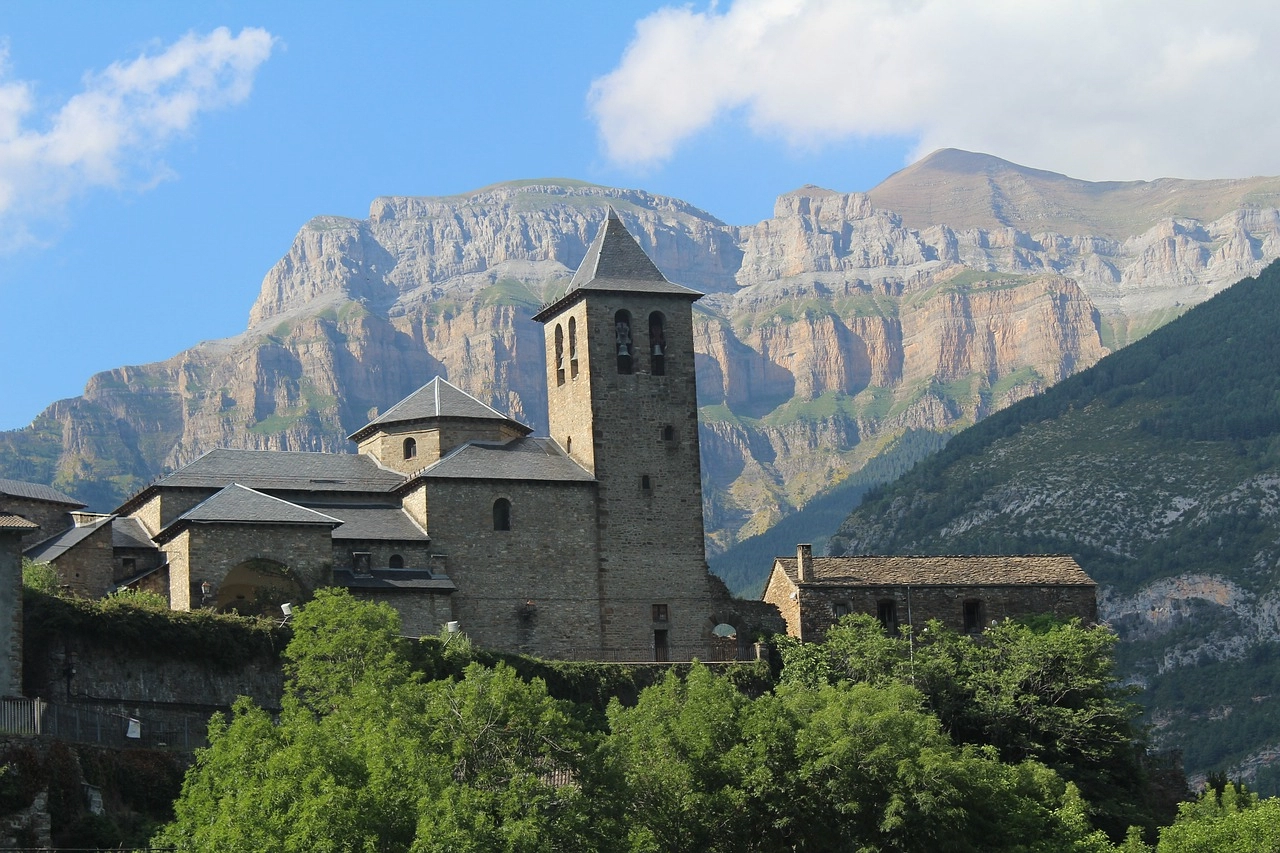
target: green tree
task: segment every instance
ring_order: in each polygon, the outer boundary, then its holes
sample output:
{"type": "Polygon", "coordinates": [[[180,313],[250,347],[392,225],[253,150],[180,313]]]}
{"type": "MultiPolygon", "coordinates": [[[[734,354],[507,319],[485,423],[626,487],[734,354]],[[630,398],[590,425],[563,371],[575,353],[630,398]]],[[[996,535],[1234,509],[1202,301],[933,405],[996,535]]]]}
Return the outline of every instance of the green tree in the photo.
{"type": "Polygon", "coordinates": [[[24,557],[22,561],[22,578],[24,587],[39,592],[50,595],[55,595],[59,594],[60,579],[55,568],[50,563],[36,562],[24,557]]]}
{"type": "Polygon", "coordinates": [[[1198,800],[1181,805],[1176,823],[1161,830],[1156,853],[1256,853],[1280,850],[1280,798],[1259,799],[1245,788],[1229,785],[1220,791],[1207,790],[1198,800]]]}

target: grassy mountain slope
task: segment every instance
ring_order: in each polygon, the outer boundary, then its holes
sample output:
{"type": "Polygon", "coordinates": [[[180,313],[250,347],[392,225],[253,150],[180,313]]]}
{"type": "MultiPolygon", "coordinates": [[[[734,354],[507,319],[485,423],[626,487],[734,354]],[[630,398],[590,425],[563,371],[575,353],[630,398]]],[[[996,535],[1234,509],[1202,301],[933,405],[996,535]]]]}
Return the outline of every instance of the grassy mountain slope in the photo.
{"type": "Polygon", "coordinates": [[[1157,331],[1040,395],[1018,403],[958,435],[942,451],[890,485],[873,490],[831,539],[831,553],[1071,553],[1100,585],[1100,614],[1122,634],[1121,661],[1131,679],[1147,686],[1146,700],[1159,741],[1184,749],[1190,773],[1224,769],[1255,778],[1273,792],[1280,774],[1280,644],[1280,345],[1280,264],[1273,264],[1255,279],[1245,279],[1157,331]]]}

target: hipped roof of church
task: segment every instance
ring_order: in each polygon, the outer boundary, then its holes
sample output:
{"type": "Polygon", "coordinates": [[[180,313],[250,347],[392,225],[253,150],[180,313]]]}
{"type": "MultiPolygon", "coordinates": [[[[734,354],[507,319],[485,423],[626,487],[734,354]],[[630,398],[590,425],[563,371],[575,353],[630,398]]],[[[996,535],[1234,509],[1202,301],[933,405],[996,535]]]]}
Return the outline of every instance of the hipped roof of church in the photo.
{"type": "Polygon", "coordinates": [[[501,413],[440,377],[436,377],[363,427],[348,437],[350,441],[360,441],[383,426],[444,418],[503,421],[526,434],[533,432],[531,428],[501,413]]]}
{"type": "Polygon", "coordinates": [[[564,296],[541,309],[532,319],[543,322],[589,292],[632,292],[684,296],[694,301],[702,296],[702,292],[668,281],[624,226],[614,209],[610,207],[605,221],[577,270],[564,296]]]}

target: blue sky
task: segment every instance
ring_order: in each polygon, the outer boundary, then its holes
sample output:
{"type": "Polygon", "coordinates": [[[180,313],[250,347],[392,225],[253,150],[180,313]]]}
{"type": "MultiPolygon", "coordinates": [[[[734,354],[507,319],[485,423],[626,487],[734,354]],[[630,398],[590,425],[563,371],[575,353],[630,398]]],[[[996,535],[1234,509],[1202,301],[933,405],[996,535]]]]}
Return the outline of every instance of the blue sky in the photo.
{"type": "Polygon", "coordinates": [[[1118,17],[1106,3],[1028,5],[1045,11],[1020,18],[996,0],[965,5],[929,0],[899,10],[867,0],[752,0],[671,7],[658,2],[286,3],[12,2],[0,6],[0,358],[0,430],[21,427],[55,399],[78,395],[93,372],[166,358],[199,341],[240,333],[263,276],[309,218],[323,213],[363,218],[378,195],[444,195],[519,178],[568,177],[678,196],[733,224],[767,219],[776,195],[810,182],[843,191],[865,191],[924,151],[950,144],[1085,178],[1230,177],[1280,173],[1268,144],[1224,146],[1222,138],[1247,125],[1262,141],[1278,138],[1257,116],[1275,114],[1276,64],[1259,66],[1254,34],[1278,16],[1267,3],[1243,3],[1248,29],[1151,25],[1169,16],[1168,3],[1134,2],[1118,17]],[[1251,82],[1224,98],[1222,80],[1252,58],[1251,82]],[[1169,115],[1169,105],[1203,96],[1202,119],[1169,115]],[[987,61],[982,39],[1001,39],[1001,62],[987,61]]]}

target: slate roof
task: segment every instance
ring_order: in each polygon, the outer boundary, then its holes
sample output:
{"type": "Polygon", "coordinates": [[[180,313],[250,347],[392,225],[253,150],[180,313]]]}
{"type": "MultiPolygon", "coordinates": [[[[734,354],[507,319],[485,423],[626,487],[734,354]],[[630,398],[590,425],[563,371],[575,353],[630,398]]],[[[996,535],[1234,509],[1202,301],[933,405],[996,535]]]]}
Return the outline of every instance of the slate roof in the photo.
{"type": "Polygon", "coordinates": [[[61,532],[30,547],[24,552],[24,556],[36,562],[51,562],[57,559],[105,525],[110,524],[112,516],[105,516],[91,523],[81,526],[76,526],[61,532]]]}
{"type": "MultiPolygon", "coordinates": [[[[1096,585],[1071,556],[1063,555],[1032,555],[1028,556],[883,556],[813,557],[813,578],[808,583],[835,586],[931,586],[1096,585]]],[[[792,582],[796,584],[796,558],[780,558],[775,559],[792,582]]]]}
{"type": "Polygon", "coordinates": [[[576,272],[564,296],[554,303],[544,306],[532,319],[544,321],[588,291],[653,293],[685,296],[695,300],[703,296],[701,292],[668,281],[624,226],[614,209],[610,208],[606,219],[576,272]]]}
{"type": "Polygon", "coordinates": [[[577,481],[594,482],[592,475],[573,460],[550,438],[523,437],[503,443],[475,441],[463,444],[436,462],[416,474],[415,477],[542,481],[548,482],[577,481]]]}
{"type": "Polygon", "coordinates": [[[341,524],[340,520],[331,516],[254,490],[237,483],[233,483],[179,517],[172,526],[185,523],[318,524],[334,526],[341,524]]]}
{"type": "Polygon", "coordinates": [[[444,592],[456,591],[456,586],[451,579],[443,575],[433,575],[429,570],[411,569],[373,569],[369,575],[358,575],[347,569],[335,569],[333,575],[335,584],[353,589],[389,591],[403,591],[432,590],[444,592]]]}
{"type": "Polygon", "coordinates": [[[223,488],[234,482],[256,490],[335,491],[356,492],[389,492],[404,482],[403,475],[381,467],[368,456],[358,454],[257,450],[213,449],[181,469],[161,479],[155,486],[209,488],[223,488]]]}
{"type": "Polygon", "coordinates": [[[378,426],[440,418],[459,418],[505,421],[528,433],[533,429],[512,419],[441,378],[436,377],[350,436],[350,440],[357,441],[376,430],[378,426]]]}
{"type": "Polygon", "coordinates": [[[142,525],[136,518],[116,516],[112,522],[112,544],[114,548],[146,548],[150,549],[156,547],[142,525]]]}
{"type": "Polygon", "coordinates": [[[45,485],[0,478],[0,494],[14,497],[68,505],[74,507],[82,507],[86,504],[45,485]]]}
{"type": "Polygon", "coordinates": [[[400,506],[334,506],[314,504],[308,507],[339,520],[343,523],[333,531],[332,538],[336,540],[361,540],[430,541],[430,538],[400,506]]]}
{"type": "Polygon", "coordinates": [[[36,529],[40,526],[20,516],[11,514],[0,514],[0,530],[23,532],[36,529]]]}

